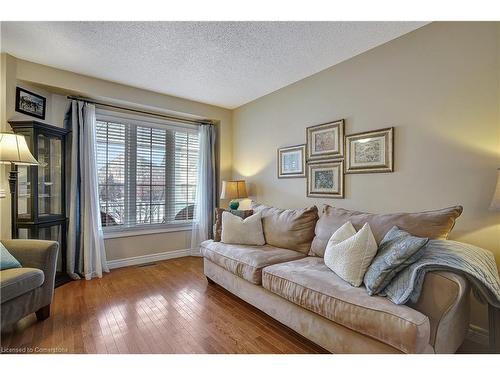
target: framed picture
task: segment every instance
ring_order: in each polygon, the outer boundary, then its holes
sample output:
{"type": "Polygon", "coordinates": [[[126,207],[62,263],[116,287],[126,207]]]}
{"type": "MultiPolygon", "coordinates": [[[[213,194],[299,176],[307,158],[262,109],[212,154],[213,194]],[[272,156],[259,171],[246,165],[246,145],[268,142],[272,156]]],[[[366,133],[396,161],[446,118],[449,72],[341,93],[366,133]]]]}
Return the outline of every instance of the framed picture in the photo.
{"type": "Polygon", "coordinates": [[[41,119],[45,120],[46,104],[46,98],[34,93],[19,87],[16,87],[16,95],[15,110],[20,113],[21,113],[41,119]]]}
{"type": "Polygon", "coordinates": [[[278,149],[278,178],[297,178],[306,176],[305,161],[305,145],[298,145],[294,146],[284,147],[278,149]]]}
{"type": "Polygon", "coordinates": [[[309,127],[306,129],[307,149],[307,159],[310,160],[342,158],[344,154],[344,119],[336,121],[309,127]]]}
{"type": "Polygon", "coordinates": [[[346,136],[346,173],[362,173],[393,172],[394,169],[393,164],[394,155],[393,151],[394,133],[394,128],[389,128],[354,134],[346,136]]]}
{"type": "Polygon", "coordinates": [[[338,198],[344,198],[344,172],[343,161],[324,161],[320,162],[314,162],[308,163],[307,186],[307,196],[310,197],[338,198]]]}

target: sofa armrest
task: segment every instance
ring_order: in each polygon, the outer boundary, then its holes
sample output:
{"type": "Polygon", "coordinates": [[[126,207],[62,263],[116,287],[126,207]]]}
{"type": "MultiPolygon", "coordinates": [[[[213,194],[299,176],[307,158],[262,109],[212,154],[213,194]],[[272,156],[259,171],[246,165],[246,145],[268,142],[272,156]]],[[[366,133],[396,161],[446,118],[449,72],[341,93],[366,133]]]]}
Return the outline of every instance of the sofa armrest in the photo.
{"type": "Polygon", "coordinates": [[[420,297],[417,303],[411,304],[409,306],[429,317],[431,333],[430,338],[430,343],[434,348],[435,353],[455,353],[462,343],[469,326],[470,304],[470,289],[468,281],[461,275],[449,272],[430,272],[426,274],[420,297]]]}
{"type": "Polygon", "coordinates": [[[52,300],[54,287],[59,246],[58,242],[53,241],[35,240],[26,240],[14,239],[12,240],[3,240],[1,241],[10,253],[20,262],[23,267],[36,268],[44,271],[44,282],[41,287],[43,292],[40,295],[40,307],[50,304],[52,300]]]}

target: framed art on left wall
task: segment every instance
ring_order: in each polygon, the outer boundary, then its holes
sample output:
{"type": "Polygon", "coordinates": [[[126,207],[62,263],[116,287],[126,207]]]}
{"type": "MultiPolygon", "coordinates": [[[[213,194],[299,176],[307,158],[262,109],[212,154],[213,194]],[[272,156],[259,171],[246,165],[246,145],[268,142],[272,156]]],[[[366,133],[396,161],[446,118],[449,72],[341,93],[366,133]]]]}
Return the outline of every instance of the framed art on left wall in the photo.
{"type": "Polygon", "coordinates": [[[22,113],[31,116],[44,120],[45,119],[46,105],[46,98],[34,93],[19,87],[16,87],[16,95],[15,108],[16,112],[22,113]]]}

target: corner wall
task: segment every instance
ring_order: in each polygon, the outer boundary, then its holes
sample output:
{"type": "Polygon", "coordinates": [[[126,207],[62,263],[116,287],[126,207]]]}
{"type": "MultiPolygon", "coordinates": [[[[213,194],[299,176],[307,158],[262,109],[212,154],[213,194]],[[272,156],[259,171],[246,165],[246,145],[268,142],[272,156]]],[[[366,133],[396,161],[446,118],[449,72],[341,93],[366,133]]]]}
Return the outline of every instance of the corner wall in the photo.
{"type": "MultiPolygon", "coordinates": [[[[496,170],[500,165],[499,81],[498,30],[497,23],[437,23],[431,24],[236,109],[233,113],[234,161],[235,177],[245,178],[250,184],[250,194],[259,201],[282,207],[296,207],[326,204],[369,212],[423,211],[461,204],[465,211],[453,230],[451,238],[470,243],[492,251],[500,268],[500,214],[487,211],[495,187],[496,170]],[[346,134],[395,126],[395,172],[386,174],[357,174],[345,176],[346,199],[319,199],[306,197],[306,179],[278,179],[276,153],[279,147],[305,143],[305,127],[342,118],[346,119],[346,134]]],[[[485,327],[485,307],[476,307],[475,321],[485,327]]]]}

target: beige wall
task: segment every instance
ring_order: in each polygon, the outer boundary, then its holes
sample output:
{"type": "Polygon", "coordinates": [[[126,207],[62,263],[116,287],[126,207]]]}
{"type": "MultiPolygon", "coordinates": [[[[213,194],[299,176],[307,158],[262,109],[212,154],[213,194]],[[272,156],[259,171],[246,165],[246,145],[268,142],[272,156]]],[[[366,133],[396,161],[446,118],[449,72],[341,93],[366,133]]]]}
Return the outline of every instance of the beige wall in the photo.
{"type": "MultiPolygon", "coordinates": [[[[59,126],[63,126],[63,117],[67,104],[66,95],[75,94],[161,112],[212,119],[218,121],[220,146],[219,156],[220,160],[220,179],[231,179],[232,139],[231,111],[226,109],[123,85],[21,60],[2,53],[0,96],[2,131],[9,129],[7,120],[29,118],[15,111],[15,87],[18,85],[47,97],[47,122],[59,126]]],[[[174,250],[186,249],[190,247],[190,231],[109,239],[105,241],[108,260],[113,260],[174,250]]],[[[8,238],[10,234],[10,201],[8,197],[0,200],[1,218],[1,238],[8,238]]],[[[8,190],[6,170],[3,166],[1,186],[8,190]]]]}
{"type": "MultiPolygon", "coordinates": [[[[416,211],[434,209],[459,204],[464,205],[464,212],[453,231],[452,238],[478,245],[494,252],[500,267],[500,215],[487,211],[495,186],[496,168],[500,167],[499,72],[497,24],[491,23],[434,23],[420,29],[236,109],[233,114],[233,131],[234,143],[233,168],[236,177],[243,177],[250,182],[251,193],[259,201],[282,207],[297,207],[325,203],[347,208],[375,212],[416,211]],[[395,126],[395,172],[387,174],[358,174],[345,176],[346,199],[331,200],[306,198],[306,179],[277,179],[276,152],[278,147],[305,143],[305,127],[342,118],[346,119],[346,134],[395,126]]],[[[480,309],[476,321],[484,326],[484,309],[480,309]]]]}
{"type": "Polygon", "coordinates": [[[177,250],[191,249],[191,231],[174,232],[134,236],[123,238],[109,239],[105,240],[106,254],[108,260],[116,260],[139,256],[148,255],[177,250]]]}

